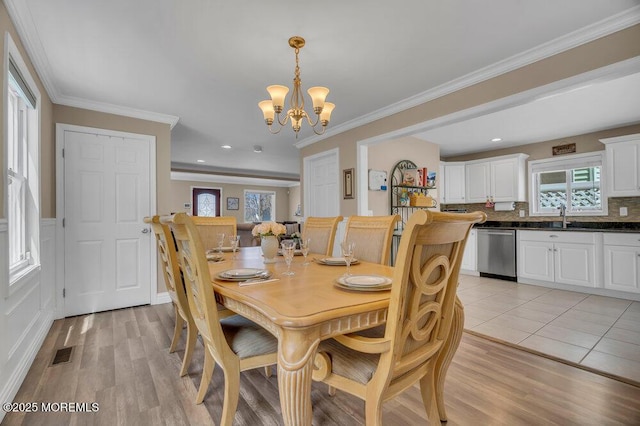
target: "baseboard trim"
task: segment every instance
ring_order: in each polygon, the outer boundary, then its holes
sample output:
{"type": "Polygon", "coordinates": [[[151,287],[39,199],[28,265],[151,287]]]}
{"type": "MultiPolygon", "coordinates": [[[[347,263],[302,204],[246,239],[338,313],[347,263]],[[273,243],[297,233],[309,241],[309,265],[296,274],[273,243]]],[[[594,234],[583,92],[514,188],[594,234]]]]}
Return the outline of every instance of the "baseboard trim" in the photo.
{"type": "MultiPolygon", "coordinates": [[[[50,311],[42,311],[42,319],[41,324],[34,337],[14,369],[12,374],[8,378],[5,385],[0,390],[0,401],[5,402],[11,402],[14,398],[23,382],[39,350],[42,346],[47,335],[54,321],[54,314],[50,311]]],[[[0,409],[0,423],[6,413],[0,409]]]]}
{"type": "Polygon", "coordinates": [[[153,300],[151,304],[154,305],[160,304],[171,303],[172,302],[171,297],[170,297],[168,292],[164,292],[162,293],[158,293],[155,298],[155,300],[153,300]]]}

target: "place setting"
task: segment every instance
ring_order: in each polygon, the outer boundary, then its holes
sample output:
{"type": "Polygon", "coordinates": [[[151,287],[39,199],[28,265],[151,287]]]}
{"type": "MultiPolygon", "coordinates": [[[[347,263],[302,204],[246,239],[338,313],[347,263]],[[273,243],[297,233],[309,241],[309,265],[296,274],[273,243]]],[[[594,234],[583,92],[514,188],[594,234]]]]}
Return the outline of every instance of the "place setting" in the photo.
{"type": "Polygon", "coordinates": [[[277,281],[279,278],[272,278],[271,272],[265,269],[253,268],[240,268],[236,269],[231,269],[220,272],[216,274],[215,278],[219,280],[233,282],[238,282],[239,286],[263,283],[277,281]]]}
{"type": "Polygon", "coordinates": [[[339,288],[346,290],[363,292],[386,291],[391,289],[392,285],[392,280],[391,278],[379,275],[346,275],[346,274],[336,279],[335,285],[339,288]]]}

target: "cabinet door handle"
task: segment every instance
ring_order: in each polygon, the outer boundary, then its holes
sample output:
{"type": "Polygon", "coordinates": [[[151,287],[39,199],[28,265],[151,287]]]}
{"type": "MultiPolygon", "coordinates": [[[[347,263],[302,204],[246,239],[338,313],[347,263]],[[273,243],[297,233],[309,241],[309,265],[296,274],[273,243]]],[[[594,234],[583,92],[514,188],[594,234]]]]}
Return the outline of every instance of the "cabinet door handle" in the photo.
{"type": "Polygon", "coordinates": [[[550,248],[547,250],[551,252],[554,250],[551,248],[550,248]]]}
{"type": "Polygon", "coordinates": [[[559,250],[555,249],[554,248],[554,252],[557,252],[559,250]]]}
{"type": "Polygon", "coordinates": [[[552,238],[558,238],[558,235],[553,234],[548,237],[552,238]]]}

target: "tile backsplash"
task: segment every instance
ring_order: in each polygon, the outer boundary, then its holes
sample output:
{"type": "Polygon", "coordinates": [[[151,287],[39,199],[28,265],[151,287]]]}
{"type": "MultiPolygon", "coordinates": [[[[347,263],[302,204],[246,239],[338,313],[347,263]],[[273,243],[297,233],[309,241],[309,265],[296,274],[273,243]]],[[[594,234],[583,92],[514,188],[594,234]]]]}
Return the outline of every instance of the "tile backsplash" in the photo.
{"type": "MultiPolygon", "coordinates": [[[[640,222],[640,197],[618,197],[618,198],[608,198],[608,208],[609,214],[606,216],[582,216],[573,218],[574,221],[587,222],[640,222]],[[620,216],[619,212],[621,207],[627,207],[627,216],[620,216]]],[[[448,209],[465,209],[470,212],[473,211],[484,211],[487,215],[487,220],[492,221],[530,221],[534,222],[551,221],[557,221],[560,217],[541,216],[529,217],[529,202],[516,202],[514,211],[496,211],[492,208],[488,208],[483,204],[446,204],[441,206],[441,210],[448,209]],[[525,217],[519,217],[519,210],[525,210],[525,217]]]]}

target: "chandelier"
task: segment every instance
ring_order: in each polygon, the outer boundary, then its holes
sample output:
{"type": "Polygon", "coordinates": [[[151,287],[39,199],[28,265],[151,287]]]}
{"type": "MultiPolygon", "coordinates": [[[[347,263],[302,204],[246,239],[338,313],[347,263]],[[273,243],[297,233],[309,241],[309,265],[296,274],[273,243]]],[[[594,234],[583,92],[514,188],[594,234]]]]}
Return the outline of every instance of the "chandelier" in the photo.
{"type": "Polygon", "coordinates": [[[313,103],[313,111],[316,117],[314,122],[304,108],[304,98],[301,92],[301,84],[298,53],[305,44],[304,38],[297,36],[289,38],[289,44],[295,51],[295,59],[296,63],[293,84],[293,89],[289,102],[289,110],[282,116],[286,96],[289,91],[289,87],[278,85],[273,85],[266,87],[272,100],[265,100],[258,103],[263,113],[265,122],[271,133],[275,134],[279,133],[284,125],[290,120],[297,139],[302,122],[305,118],[315,133],[319,135],[323,134],[330,119],[330,115],[335,107],[334,103],[324,102],[330,90],[325,87],[312,87],[307,91],[313,103]],[[279,127],[274,131],[272,125],[276,116],[279,127]]]}

